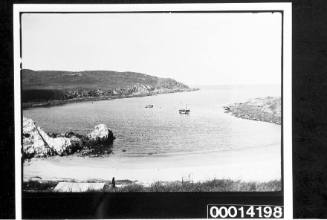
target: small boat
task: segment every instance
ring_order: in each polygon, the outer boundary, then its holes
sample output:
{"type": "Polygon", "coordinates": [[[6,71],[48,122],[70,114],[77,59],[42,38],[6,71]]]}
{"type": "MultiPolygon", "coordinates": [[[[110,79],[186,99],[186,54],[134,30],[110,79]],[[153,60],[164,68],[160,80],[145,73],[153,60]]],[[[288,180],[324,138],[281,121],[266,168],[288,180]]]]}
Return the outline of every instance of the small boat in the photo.
{"type": "Polygon", "coordinates": [[[185,109],[179,109],[179,114],[189,114],[190,113],[190,109],[187,108],[187,105],[185,109]]]}
{"type": "Polygon", "coordinates": [[[190,113],[190,109],[180,109],[179,112],[179,114],[189,114],[190,113]]]}
{"type": "Polygon", "coordinates": [[[153,108],[155,106],[153,105],[146,105],[145,108],[153,108]]]}
{"type": "Polygon", "coordinates": [[[224,110],[225,113],[229,113],[231,111],[230,107],[226,106],[223,106],[224,110]]]}

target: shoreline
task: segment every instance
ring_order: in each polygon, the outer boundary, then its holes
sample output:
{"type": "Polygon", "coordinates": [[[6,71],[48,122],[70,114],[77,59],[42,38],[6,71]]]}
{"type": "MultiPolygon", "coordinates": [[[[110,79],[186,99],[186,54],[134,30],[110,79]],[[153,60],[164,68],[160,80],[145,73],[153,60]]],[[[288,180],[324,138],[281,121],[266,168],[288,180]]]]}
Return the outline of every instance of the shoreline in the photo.
{"type": "Polygon", "coordinates": [[[121,95],[108,96],[88,97],[77,98],[62,100],[52,100],[45,102],[22,102],[22,110],[41,107],[46,107],[59,106],[67,104],[84,102],[110,100],[120,99],[127,98],[142,97],[153,96],[157,95],[173,93],[190,92],[201,90],[198,88],[190,88],[188,89],[181,89],[165,91],[160,91],[141,94],[121,95]]]}
{"type": "Polygon", "coordinates": [[[233,116],[238,118],[257,121],[272,123],[279,125],[281,125],[281,98],[272,97],[268,96],[269,97],[251,99],[245,102],[235,103],[223,106],[225,113],[229,113],[233,116]]]}
{"type": "Polygon", "coordinates": [[[226,151],[202,154],[194,154],[176,155],[161,157],[133,157],[129,158],[108,156],[110,157],[95,158],[70,156],[46,158],[35,158],[25,162],[23,166],[24,176],[23,180],[26,182],[33,180],[46,181],[70,181],[85,182],[93,180],[102,181],[110,181],[114,177],[118,180],[128,180],[144,186],[149,186],[154,183],[160,181],[164,182],[185,181],[202,182],[217,179],[223,179],[238,180],[250,182],[266,182],[274,180],[280,180],[281,176],[281,170],[280,166],[281,161],[280,154],[281,149],[279,145],[272,145],[264,147],[244,149],[233,151],[226,151]],[[206,161],[205,165],[202,161],[206,161]]]}

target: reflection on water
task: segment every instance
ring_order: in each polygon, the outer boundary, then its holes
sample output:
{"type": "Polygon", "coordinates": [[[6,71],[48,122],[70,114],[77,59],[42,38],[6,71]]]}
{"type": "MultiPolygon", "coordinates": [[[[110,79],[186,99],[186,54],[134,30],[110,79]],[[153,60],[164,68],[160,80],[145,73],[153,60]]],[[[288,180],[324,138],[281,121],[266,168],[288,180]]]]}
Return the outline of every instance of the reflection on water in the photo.
{"type": "Polygon", "coordinates": [[[64,132],[69,130],[81,133],[85,133],[91,130],[96,124],[103,123],[110,127],[116,137],[113,146],[113,156],[123,157],[128,156],[154,156],[187,153],[195,153],[243,149],[244,148],[261,147],[280,143],[281,137],[281,129],[278,125],[235,118],[223,112],[222,105],[245,101],[249,98],[270,96],[280,96],[280,86],[218,86],[209,88],[202,88],[198,91],[181,93],[166,94],[147,97],[128,98],[105,101],[78,103],[46,108],[39,108],[24,110],[23,115],[32,119],[47,132],[64,132]],[[179,114],[178,110],[187,106],[191,111],[189,115],[179,114]],[[153,105],[153,108],[144,108],[148,105],[153,105]]]}

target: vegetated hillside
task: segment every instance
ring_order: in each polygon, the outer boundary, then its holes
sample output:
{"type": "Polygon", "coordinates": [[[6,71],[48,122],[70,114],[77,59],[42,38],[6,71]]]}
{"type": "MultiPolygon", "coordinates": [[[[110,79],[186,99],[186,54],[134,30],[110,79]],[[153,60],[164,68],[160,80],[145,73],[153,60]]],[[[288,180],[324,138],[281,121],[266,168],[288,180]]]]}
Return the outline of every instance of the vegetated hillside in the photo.
{"type": "Polygon", "coordinates": [[[231,114],[237,117],[246,119],[262,121],[274,123],[279,124],[281,124],[281,98],[279,97],[271,97],[267,96],[269,97],[251,99],[243,103],[236,103],[232,105],[227,106],[223,107],[225,108],[225,112],[231,112],[231,114]]]}
{"type": "Polygon", "coordinates": [[[181,88],[188,88],[187,86],[172,79],[166,78],[161,78],[140,73],[130,72],[102,71],[82,71],[78,72],[62,71],[35,71],[26,69],[22,69],[22,78],[23,90],[32,89],[53,89],[55,90],[83,88],[86,89],[107,89],[124,88],[132,86],[136,84],[142,84],[151,86],[155,88],[165,87],[166,88],[180,87],[181,88]]]}
{"type": "Polygon", "coordinates": [[[109,97],[141,95],[147,95],[171,92],[184,91],[189,89],[189,87],[172,79],[166,78],[161,78],[140,73],[130,72],[102,71],[81,71],[77,72],[63,71],[35,71],[26,69],[22,69],[22,88],[23,92],[22,96],[23,102],[42,102],[54,100],[62,100],[77,99],[95,97],[109,97]]]}

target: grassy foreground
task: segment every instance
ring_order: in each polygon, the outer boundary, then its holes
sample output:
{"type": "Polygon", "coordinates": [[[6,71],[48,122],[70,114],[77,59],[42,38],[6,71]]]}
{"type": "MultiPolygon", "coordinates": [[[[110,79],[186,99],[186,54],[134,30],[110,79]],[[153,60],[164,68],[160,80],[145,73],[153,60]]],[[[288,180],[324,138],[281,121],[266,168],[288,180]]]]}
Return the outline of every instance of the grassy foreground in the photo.
{"type": "MultiPolygon", "coordinates": [[[[117,187],[112,187],[111,183],[107,182],[104,188],[101,192],[256,192],[277,191],[281,190],[281,180],[276,180],[265,182],[245,182],[238,180],[220,179],[222,180],[215,179],[203,182],[178,181],[170,182],[155,182],[149,186],[145,186],[140,184],[130,182],[130,183],[119,186],[119,181],[116,182],[117,187]]],[[[52,181],[40,182],[36,181],[23,182],[23,191],[44,192],[49,192],[53,191],[58,182],[52,181]]]]}

